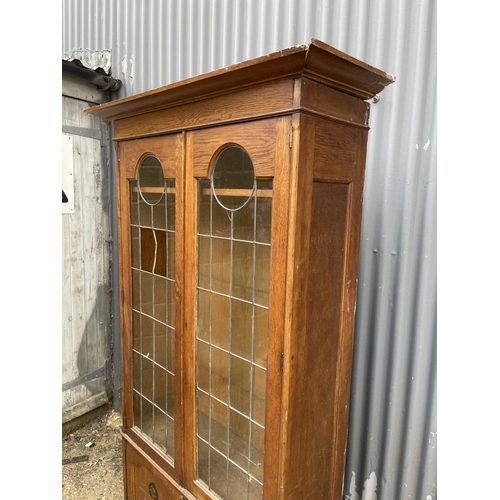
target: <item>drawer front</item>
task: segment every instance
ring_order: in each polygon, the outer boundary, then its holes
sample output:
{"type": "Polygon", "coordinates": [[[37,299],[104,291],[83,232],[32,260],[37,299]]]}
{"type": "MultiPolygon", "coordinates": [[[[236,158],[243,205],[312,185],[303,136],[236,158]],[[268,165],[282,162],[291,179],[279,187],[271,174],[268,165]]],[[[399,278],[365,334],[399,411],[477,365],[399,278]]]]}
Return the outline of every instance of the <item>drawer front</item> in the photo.
{"type": "Polygon", "coordinates": [[[138,450],[129,442],[124,440],[124,456],[126,467],[126,474],[125,478],[126,484],[125,490],[127,500],[188,500],[188,497],[183,495],[178,484],[172,479],[161,471],[155,463],[145,456],[142,452],[138,450]]]}

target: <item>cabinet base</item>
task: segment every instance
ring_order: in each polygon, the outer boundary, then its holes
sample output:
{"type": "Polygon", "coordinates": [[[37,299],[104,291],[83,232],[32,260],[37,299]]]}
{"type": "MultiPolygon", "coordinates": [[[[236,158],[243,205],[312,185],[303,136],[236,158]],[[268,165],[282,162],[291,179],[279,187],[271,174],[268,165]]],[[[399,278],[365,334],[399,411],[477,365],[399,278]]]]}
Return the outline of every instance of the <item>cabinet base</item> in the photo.
{"type": "Polygon", "coordinates": [[[197,500],[194,496],[188,492],[172,478],[168,475],[150,458],[127,437],[123,435],[124,480],[125,484],[125,500],[197,500]]]}

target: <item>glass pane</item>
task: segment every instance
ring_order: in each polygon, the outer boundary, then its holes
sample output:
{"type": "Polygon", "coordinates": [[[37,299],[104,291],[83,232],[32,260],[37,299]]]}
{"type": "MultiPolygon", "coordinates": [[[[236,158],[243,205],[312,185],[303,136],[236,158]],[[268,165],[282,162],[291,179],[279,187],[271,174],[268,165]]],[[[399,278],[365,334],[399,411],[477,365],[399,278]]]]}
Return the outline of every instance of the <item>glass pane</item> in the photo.
{"type": "Polygon", "coordinates": [[[210,468],[209,473],[210,489],[217,493],[222,499],[227,499],[227,458],[214,449],[210,447],[210,468]]]}
{"type": "Polygon", "coordinates": [[[227,406],[212,398],[210,399],[210,418],[209,422],[210,428],[210,444],[222,454],[226,455],[228,450],[227,428],[228,426],[228,410],[227,406]]]}
{"type": "Polygon", "coordinates": [[[250,420],[246,417],[231,409],[230,413],[229,456],[236,464],[246,470],[249,464],[248,457],[249,459],[249,452],[250,420]]]}
{"type": "Polygon", "coordinates": [[[133,270],[132,273],[132,308],[136,310],[140,310],[141,306],[140,293],[141,292],[140,287],[140,271],[133,270]]]}
{"type": "Polygon", "coordinates": [[[170,457],[174,457],[175,450],[174,446],[175,442],[174,436],[175,438],[175,423],[173,417],[169,416],[168,415],[166,420],[167,426],[167,453],[170,457]]]}
{"type": "Polygon", "coordinates": [[[250,403],[251,367],[250,363],[234,356],[231,356],[231,369],[230,392],[230,396],[231,406],[248,417],[250,416],[250,403]]]}
{"type": "Polygon", "coordinates": [[[141,227],[152,227],[152,207],[145,202],[142,197],[139,196],[139,223],[141,227]]]}
{"type": "Polygon", "coordinates": [[[152,317],[153,315],[153,275],[143,272],[141,274],[141,286],[140,290],[141,298],[140,296],[141,307],[141,311],[145,314],[152,317]]]}
{"type": "Polygon", "coordinates": [[[211,285],[210,282],[210,264],[211,242],[209,237],[202,237],[200,236],[198,240],[198,286],[205,289],[210,290],[211,285]]]}
{"type": "Polygon", "coordinates": [[[211,232],[211,217],[210,206],[211,198],[210,194],[209,181],[206,181],[203,186],[200,180],[200,185],[202,185],[200,192],[199,206],[200,206],[198,225],[198,233],[201,235],[205,235],[210,236],[211,232]]]}
{"type": "Polygon", "coordinates": [[[197,305],[199,313],[199,317],[197,327],[198,332],[197,333],[197,337],[207,342],[211,341],[210,340],[210,302],[211,294],[203,290],[198,290],[198,298],[197,305]]]}
{"type": "Polygon", "coordinates": [[[227,295],[230,295],[230,272],[231,241],[226,239],[212,238],[211,273],[211,290],[227,295]]]}
{"type": "Polygon", "coordinates": [[[252,319],[254,306],[250,303],[243,302],[238,300],[232,300],[231,323],[231,352],[246,359],[251,359],[252,337],[252,319]]]}
{"type": "Polygon", "coordinates": [[[210,368],[211,380],[211,394],[224,403],[228,404],[228,385],[229,357],[227,353],[212,346],[211,351],[211,364],[210,368]]]}
{"type": "Polygon", "coordinates": [[[166,276],[167,255],[166,252],[166,231],[154,230],[146,228],[141,228],[140,239],[141,237],[141,266],[142,270],[162,276],[166,276]]]}
{"type": "Polygon", "coordinates": [[[138,227],[131,227],[131,231],[132,253],[132,267],[138,269],[141,267],[140,260],[140,231],[138,227]]]}
{"type": "Polygon", "coordinates": [[[253,288],[254,268],[253,264],[254,252],[254,245],[251,243],[245,243],[236,241],[233,243],[232,262],[232,268],[233,272],[232,279],[233,284],[232,291],[232,295],[234,296],[250,302],[253,300],[253,288]]]}
{"type": "Polygon", "coordinates": [[[139,168],[139,181],[130,181],[131,214],[130,219],[132,277],[133,363],[132,372],[134,396],[133,403],[134,425],[149,439],[172,458],[174,453],[175,365],[175,184],[173,180],[164,180],[161,164],[155,157],[147,156],[139,168]]]}
{"type": "Polygon", "coordinates": [[[254,333],[253,356],[253,361],[265,369],[267,366],[267,355],[268,333],[268,309],[261,307],[255,307],[254,312],[254,333]]]}
{"type": "Polygon", "coordinates": [[[138,206],[139,200],[137,181],[131,181],[130,184],[130,221],[133,226],[139,224],[139,210],[138,206]]]}
{"type": "Polygon", "coordinates": [[[169,232],[167,234],[167,277],[170,279],[175,280],[175,233],[169,232]]]}
{"type": "Polygon", "coordinates": [[[212,173],[212,184],[213,194],[218,200],[223,207],[229,210],[236,210],[241,208],[251,199],[255,185],[255,175],[252,161],[246,152],[241,148],[237,146],[230,146],[221,151],[215,161],[212,173]]]}
{"type": "Polygon", "coordinates": [[[228,467],[228,487],[227,489],[228,493],[227,500],[240,500],[243,498],[247,498],[248,484],[248,478],[247,474],[238,467],[229,462],[228,467]]]}
{"type": "Polygon", "coordinates": [[[263,481],[263,467],[264,445],[264,429],[253,423],[252,422],[251,427],[252,439],[250,453],[250,472],[252,476],[262,483],[263,481]]]}
{"type": "Polygon", "coordinates": [[[212,314],[211,329],[211,342],[216,346],[227,351],[229,350],[229,324],[230,298],[228,297],[216,294],[211,294],[212,301],[211,306],[213,311],[217,311],[217,314],[212,314]]]}
{"type": "Polygon", "coordinates": [[[166,408],[167,400],[166,402],[167,388],[167,374],[166,370],[156,364],[154,366],[154,383],[153,390],[154,394],[153,401],[156,407],[160,409],[164,412],[166,412],[166,408]]]}
{"type": "Polygon", "coordinates": [[[154,356],[155,362],[165,369],[167,366],[167,326],[159,322],[155,322],[154,350],[154,356]]]}
{"type": "Polygon", "coordinates": [[[211,187],[205,179],[198,182],[198,251],[197,274],[198,291],[197,312],[197,475],[212,492],[222,499],[234,498],[239,500],[262,499],[268,323],[270,234],[272,205],[272,181],[258,181],[255,190],[253,176],[242,180],[230,172],[217,178],[214,173],[211,187]],[[214,191],[219,191],[216,198],[214,191]]]}
{"type": "Polygon", "coordinates": [[[198,435],[204,440],[208,442],[209,440],[209,396],[201,391],[198,391],[198,402],[197,400],[198,408],[198,435]]]}
{"type": "Polygon", "coordinates": [[[210,206],[212,214],[211,224],[212,230],[212,235],[216,237],[221,237],[230,238],[231,234],[231,220],[226,210],[222,207],[216,201],[215,203],[212,197],[211,202],[211,206],[210,206]]]}
{"type": "Polygon", "coordinates": [[[175,372],[175,332],[173,328],[169,327],[167,329],[167,365],[166,367],[168,371],[174,374],[175,372]]]}
{"type": "Polygon", "coordinates": [[[256,255],[256,260],[255,291],[255,302],[264,306],[268,306],[269,296],[269,274],[270,252],[270,247],[262,245],[255,245],[256,255]]]}
{"type": "Polygon", "coordinates": [[[200,465],[198,471],[198,478],[202,481],[208,486],[209,484],[209,447],[207,443],[202,440],[198,438],[197,443],[197,454],[198,462],[200,465]]]}
{"type": "Polygon", "coordinates": [[[255,481],[250,483],[249,484],[249,493],[248,500],[261,500],[263,496],[263,488],[262,484],[256,483],[255,481]]]}
{"type": "Polygon", "coordinates": [[[142,357],[140,353],[134,352],[133,355],[133,366],[134,370],[133,385],[133,389],[140,392],[141,390],[141,363],[142,357]]]}
{"type": "Polygon", "coordinates": [[[141,402],[142,398],[138,392],[134,391],[133,394],[133,405],[134,421],[134,425],[140,428],[142,428],[142,406],[141,402]]]}
{"type": "Polygon", "coordinates": [[[241,240],[253,241],[255,238],[254,232],[255,228],[254,220],[255,214],[255,200],[252,198],[242,209],[235,212],[233,216],[234,220],[233,237],[234,239],[241,240]]]}
{"type": "Polygon", "coordinates": [[[148,399],[143,397],[141,398],[142,410],[142,426],[141,430],[148,436],[152,438],[153,436],[154,429],[153,422],[154,424],[153,416],[153,412],[154,408],[152,404],[148,399]]]}
{"type": "Polygon", "coordinates": [[[256,241],[269,244],[271,240],[271,223],[272,197],[272,181],[257,181],[257,185],[258,195],[256,203],[256,241]]]}
{"type": "Polygon", "coordinates": [[[175,231],[175,180],[166,180],[167,192],[167,212],[166,216],[167,226],[167,230],[171,231],[175,231]]]}
{"type": "Polygon", "coordinates": [[[166,228],[166,224],[165,209],[166,211],[165,202],[165,197],[162,197],[158,203],[153,207],[153,228],[165,230],[166,228]]]}
{"type": "Polygon", "coordinates": [[[153,387],[154,365],[152,361],[147,357],[143,357],[141,371],[142,371],[141,375],[142,385],[141,383],[142,395],[150,401],[154,400],[153,399],[153,387]]]}
{"type": "Polygon", "coordinates": [[[175,296],[176,298],[175,289],[175,282],[171,280],[167,280],[167,308],[168,306],[167,315],[167,323],[171,328],[175,328],[175,309],[176,303],[175,296]]]}
{"type": "Polygon", "coordinates": [[[263,426],[265,425],[265,398],[266,372],[264,369],[254,366],[253,373],[252,408],[252,419],[263,426]]]}
{"type": "Polygon", "coordinates": [[[133,328],[133,349],[137,351],[141,351],[141,316],[138,312],[134,311],[132,312],[133,328]]]}
{"type": "Polygon", "coordinates": [[[210,349],[209,345],[203,342],[197,341],[197,387],[208,393],[210,392],[209,383],[209,355],[210,349]]]}
{"type": "Polygon", "coordinates": [[[158,408],[154,406],[154,419],[153,438],[154,442],[158,445],[165,451],[167,447],[167,417],[165,413],[158,408]]]}
{"type": "Polygon", "coordinates": [[[141,353],[147,358],[153,358],[153,340],[154,322],[150,317],[142,315],[142,320],[141,329],[142,327],[141,336],[141,353]]]}
{"type": "Polygon", "coordinates": [[[167,411],[167,415],[173,420],[175,416],[175,378],[171,373],[167,373],[167,411]]]}
{"type": "Polygon", "coordinates": [[[153,276],[153,285],[154,305],[153,309],[154,311],[153,317],[161,322],[166,323],[166,316],[167,312],[166,308],[167,292],[167,281],[165,278],[157,276],[153,276]]]}
{"type": "Polygon", "coordinates": [[[157,158],[151,155],[147,155],[142,161],[138,171],[138,186],[141,198],[145,203],[152,206],[156,206],[164,199],[165,189],[165,185],[162,168],[161,164],[157,158]]]}

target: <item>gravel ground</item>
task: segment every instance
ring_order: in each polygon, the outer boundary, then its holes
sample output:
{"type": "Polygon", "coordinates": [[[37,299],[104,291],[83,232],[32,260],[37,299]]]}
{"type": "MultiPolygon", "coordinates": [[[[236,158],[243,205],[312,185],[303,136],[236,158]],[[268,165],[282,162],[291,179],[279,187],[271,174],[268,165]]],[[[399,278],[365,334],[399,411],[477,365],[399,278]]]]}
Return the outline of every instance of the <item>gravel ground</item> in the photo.
{"type": "Polygon", "coordinates": [[[87,423],[63,435],[62,440],[62,500],[123,500],[124,496],[123,483],[122,455],[122,448],[120,432],[121,422],[121,415],[108,406],[94,418],[87,423]]]}

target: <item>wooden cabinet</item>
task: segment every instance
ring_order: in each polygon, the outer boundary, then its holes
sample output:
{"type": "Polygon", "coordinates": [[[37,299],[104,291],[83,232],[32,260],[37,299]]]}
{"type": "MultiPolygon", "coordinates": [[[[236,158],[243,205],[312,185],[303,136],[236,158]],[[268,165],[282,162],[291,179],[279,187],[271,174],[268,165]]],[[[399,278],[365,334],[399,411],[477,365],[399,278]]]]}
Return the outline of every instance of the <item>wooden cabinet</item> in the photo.
{"type": "Polygon", "coordinates": [[[229,499],[242,500],[341,499],[344,473],[363,185],[370,99],[394,80],[391,76],[354,59],[314,39],[307,44],[87,110],[114,122],[117,163],[120,265],[125,489],[127,499],[229,499]]]}

